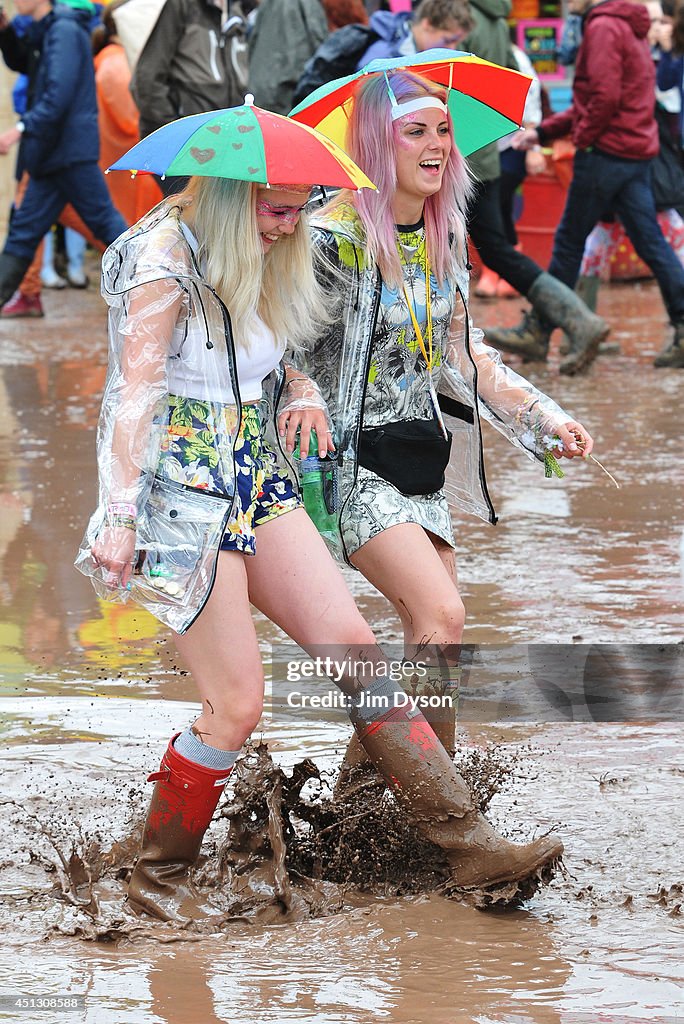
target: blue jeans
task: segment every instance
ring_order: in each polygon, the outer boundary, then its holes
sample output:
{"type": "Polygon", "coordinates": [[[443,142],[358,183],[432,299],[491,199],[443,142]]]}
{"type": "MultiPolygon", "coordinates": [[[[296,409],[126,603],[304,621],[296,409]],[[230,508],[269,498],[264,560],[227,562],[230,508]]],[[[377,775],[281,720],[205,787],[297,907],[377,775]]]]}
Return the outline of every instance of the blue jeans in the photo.
{"type": "Polygon", "coordinates": [[[54,175],[31,179],[20,208],[13,212],[4,250],[8,254],[31,261],[40,242],[45,234],[57,220],[64,206],[70,203],[97,239],[107,245],[116,239],[128,226],[122,216],[113,205],[101,170],[95,162],[85,162],[64,168],[54,175]]]}
{"type": "Polygon", "coordinates": [[[573,176],[561,222],[556,232],[549,272],[573,289],[578,276],[587,237],[606,210],[615,210],[639,257],[650,267],[657,281],[671,322],[684,321],[684,269],[664,237],[656,219],[656,210],[651,183],[651,160],[625,160],[595,150],[591,152],[579,151],[575,154],[573,176]]]}

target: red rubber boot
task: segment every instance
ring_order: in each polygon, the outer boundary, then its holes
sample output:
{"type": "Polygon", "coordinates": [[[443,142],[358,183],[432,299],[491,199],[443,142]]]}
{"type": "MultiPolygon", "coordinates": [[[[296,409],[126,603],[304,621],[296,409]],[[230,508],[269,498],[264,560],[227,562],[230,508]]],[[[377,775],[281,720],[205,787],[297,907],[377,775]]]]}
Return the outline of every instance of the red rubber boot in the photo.
{"type": "Polygon", "coordinates": [[[208,827],[232,769],[217,770],[205,767],[189,760],[178,753],[173,746],[178,734],[171,739],[158,772],[151,774],[147,780],[156,782],[144,829],[141,852],[129,882],[128,899],[135,909],[162,920],[179,920],[206,916],[196,902],[196,894],[187,880],[188,870],[197,860],[204,835],[208,827]]]}

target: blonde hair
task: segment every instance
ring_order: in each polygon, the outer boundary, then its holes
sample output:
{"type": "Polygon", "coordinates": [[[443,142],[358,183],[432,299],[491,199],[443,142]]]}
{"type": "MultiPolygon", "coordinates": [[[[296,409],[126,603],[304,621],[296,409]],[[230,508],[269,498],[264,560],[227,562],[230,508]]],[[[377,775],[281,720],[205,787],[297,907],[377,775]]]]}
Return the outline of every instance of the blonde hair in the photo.
{"type": "Polygon", "coordinates": [[[269,252],[264,254],[256,218],[256,196],[259,186],[248,182],[209,177],[193,177],[181,196],[191,201],[194,222],[193,229],[199,241],[199,259],[206,262],[206,278],[229,310],[236,345],[246,350],[249,325],[255,311],[276,336],[286,339],[288,349],[294,352],[302,350],[316,336],[319,326],[329,321],[326,296],[314,273],[309,230],[305,214],[301,215],[292,234],[282,236],[269,252]]]}

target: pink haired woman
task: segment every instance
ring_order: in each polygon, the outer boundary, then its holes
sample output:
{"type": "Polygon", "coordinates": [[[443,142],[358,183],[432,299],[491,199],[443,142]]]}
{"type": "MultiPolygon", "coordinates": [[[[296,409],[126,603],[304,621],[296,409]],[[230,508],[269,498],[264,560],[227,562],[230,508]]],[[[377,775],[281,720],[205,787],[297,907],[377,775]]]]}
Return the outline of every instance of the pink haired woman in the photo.
{"type": "MultiPolygon", "coordinates": [[[[494,523],[496,518],[487,490],[482,453],[480,417],[488,419],[518,447],[543,461],[548,452],[569,458],[590,454],[593,442],[587,430],[529,382],[504,365],[469,319],[465,213],[471,188],[465,165],[455,145],[445,90],[414,74],[394,72],[360,81],[348,130],[347,151],[378,186],[377,192],[341,193],[312,220],[315,244],[331,293],[337,293],[340,310],[301,364],[320,385],[334,423],[340,488],[339,543],[337,554],[355,567],[390,600],[402,623],[407,657],[427,645],[453,669],[458,659],[466,614],[457,584],[455,546],[449,499],[461,508],[494,523]]],[[[348,767],[366,757],[354,740],[346,758],[348,767]]],[[[453,720],[441,734],[447,747],[453,743],[453,720]]]]}

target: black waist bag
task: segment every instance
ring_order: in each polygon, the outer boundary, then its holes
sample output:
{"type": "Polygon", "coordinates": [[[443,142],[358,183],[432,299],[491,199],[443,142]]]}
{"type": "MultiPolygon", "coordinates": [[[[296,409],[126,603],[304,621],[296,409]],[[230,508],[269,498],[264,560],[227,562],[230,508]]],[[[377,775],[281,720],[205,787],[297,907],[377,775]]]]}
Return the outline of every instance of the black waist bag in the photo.
{"type": "Polygon", "coordinates": [[[445,472],[450,457],[452,434],[448,430],[446,439],[437,420],[410,420],[386,423],[379,427],[360,431],[358,458],[359,464],[390,483],[404,495],[421,495],[434,493],[443,487],[445,480],[445,472]]]}

